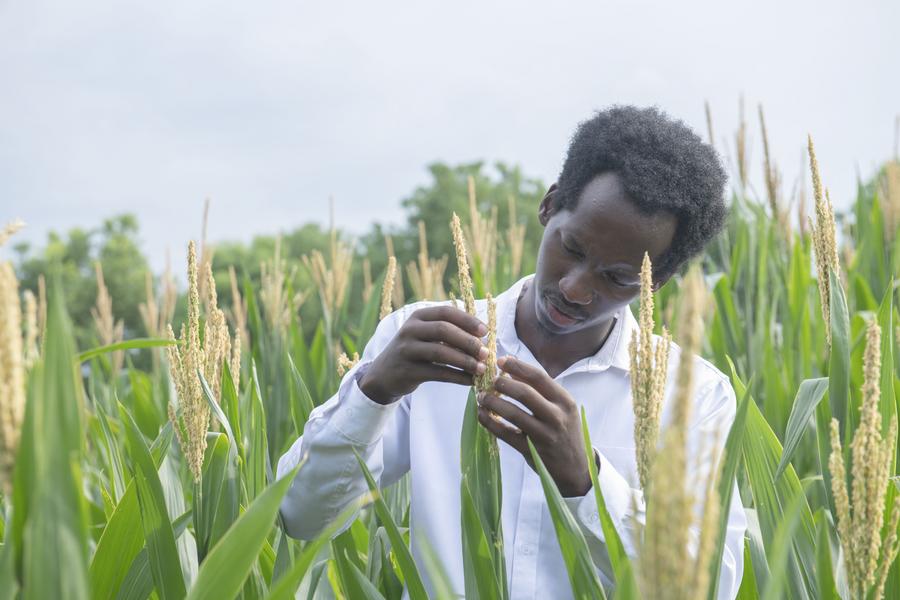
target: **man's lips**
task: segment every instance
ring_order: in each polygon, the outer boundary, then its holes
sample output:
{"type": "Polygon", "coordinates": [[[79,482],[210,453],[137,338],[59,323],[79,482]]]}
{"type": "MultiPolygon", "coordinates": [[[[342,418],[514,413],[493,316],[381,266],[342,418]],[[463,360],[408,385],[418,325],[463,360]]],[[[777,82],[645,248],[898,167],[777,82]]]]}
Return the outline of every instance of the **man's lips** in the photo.
{"type": "Polygon", "coordinates": [[[548,306],[554,310],[567,320],[572,321],[578,321],[582,320],[582,317],[570,314],[567,310],[560,308],[558,304],[552,300],[547,299],[548,306]]]}

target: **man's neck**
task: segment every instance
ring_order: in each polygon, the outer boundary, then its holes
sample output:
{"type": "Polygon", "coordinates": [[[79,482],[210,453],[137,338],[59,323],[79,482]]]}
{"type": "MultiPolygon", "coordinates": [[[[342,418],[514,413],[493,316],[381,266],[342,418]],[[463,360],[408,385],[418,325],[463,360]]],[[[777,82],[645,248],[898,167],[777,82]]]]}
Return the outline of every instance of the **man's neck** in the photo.
{"type": "Polygon", "coordinates": [[[551,377],[555,377],[577,361],[597,353],[609,337],[615,323],[615,317],[595,326],[564,335],[551,333],[541,327],[535,313],[535,287],[532,279],[525,282],[517,302],[515,317],[515,328],[518,336],[551,377]]]}

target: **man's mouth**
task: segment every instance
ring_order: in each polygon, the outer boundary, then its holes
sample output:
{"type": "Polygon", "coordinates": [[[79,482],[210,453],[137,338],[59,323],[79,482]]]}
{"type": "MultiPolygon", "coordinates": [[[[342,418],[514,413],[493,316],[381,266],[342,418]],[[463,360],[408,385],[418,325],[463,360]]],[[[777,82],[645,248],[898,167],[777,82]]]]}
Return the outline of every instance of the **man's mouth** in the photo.
{"type": "Polygon", "coordinates": [[[547,300],[546,305],[547,305],[548,313],[551,318],[557,325],[564,326],[569,326],[581,320],[581,318],[575,317],[565,312],[556,306],[556,304],[551,300],[547,300]]]}

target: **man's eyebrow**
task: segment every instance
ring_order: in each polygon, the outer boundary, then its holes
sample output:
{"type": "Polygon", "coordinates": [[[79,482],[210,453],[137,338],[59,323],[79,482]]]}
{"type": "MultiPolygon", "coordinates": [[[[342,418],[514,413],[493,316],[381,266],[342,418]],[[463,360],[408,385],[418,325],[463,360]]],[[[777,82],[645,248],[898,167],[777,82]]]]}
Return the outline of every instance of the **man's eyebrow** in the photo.
{"type": "MultiPolygon", "coordinates": [[[[638,275],[640,272],[640,268],[637,268],[630,264],[623,262],[616,262],[605,266],[608,268],[622,268],[630,274],[638,275]]],[[[575,246],[577,250],[583,251],[584,246],[580,241],[576,235],[569,231],[564,232],[567,242],[575,246]]]]}

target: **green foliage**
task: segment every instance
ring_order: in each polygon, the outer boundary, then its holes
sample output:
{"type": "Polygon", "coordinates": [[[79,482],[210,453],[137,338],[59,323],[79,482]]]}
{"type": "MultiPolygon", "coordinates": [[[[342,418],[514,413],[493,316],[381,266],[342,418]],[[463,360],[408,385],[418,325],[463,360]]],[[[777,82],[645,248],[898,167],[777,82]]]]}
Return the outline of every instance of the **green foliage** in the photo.
{"type": "MultiPolygon", "coordinates": [[[[74,230],[65,238],[53,234],[40,252],[20,247],[19,273],[25,288],[36,289],[37,274],[46,273],[51,281],[49,319],[41,357],[28,371],[26,408],[11,496],[3,497],[0,521],[0,598],[136,598],[229,597],[286,599],[301,595],[398,599],[405,586],[413,599],[426,597],[425,573],[439,594],[450,591],[449,580],[424,539],[425,564],[415,563],[410,548],[408,480],[381,489],[361,459],[360,468],[370,492],[351,504],[305,544],[286,536],[276,513],[294,473],[276,482],[272,466],[302,431],[312,410],[334,394],[340,381],[334,366],[338,351],[363,351],[377,324],[379,293],[362,300],[360,260],[354,262],[348,305],[326,323],[315,293],[284,327],[273,327],[260,298],[259,264],[271,257],[276,239],[261,235],[248,244],[219,244],[213,263],[223,307],[232,303],[226,267],[236,266],[251,337],[238,373],[224,367],[218,398],[198,373],[212,414],[200,483],[194,484],[166,412],[173,401],[163,340],[146,339],[135,309],[143,297],[145,264],[136,244],[137,224],[121,216],[93,232],[74,230]],[[126,343],[98,349],[88,312],[97,292],[91,261],[101,260],[117,316],[126,320],[126,343]],[[130,351],[123,376],[111,378],[100,364],[116,348],[130,351]]],[[[900,405],[896,351],[898,235],[888,230],[885,203],[872,185],[860,186],[845,239],[855,247],[851,262],[831,276],[831,320],[823,322],[810,238],[795,232],[788,237],[760,204],[735,196],[726,229],[708,248],[703,260],[714,305],[702,353],[731,378],[738,402],[735,424],[728,436],[718,491],[721,504],[710,571],[714,598],[734,482],[749,519],[739,597],[846,598],[845,553],[837,534],[830,476],[828,428],[833,415],[839,420],[845,449],[859,419],[864,326],[874,317],[882,328],[880,403],[884,434],[900,405]],[[832,331],[831,352],[824,351],[825,329],[832,331]]],[[[523,275],[532,272],[541,232],[535,214],[544,186],[501,164],[489,173],[477,164],[429,166],[430,180],[404,200],[409,225],[391,231],[401,266],[413,259],[418,247],[416,224],[425,221],[431,257],[453,252],[447,224],[453,211],[468,220],[467,177],[474,177],[481,212],[497,206],[501,232],[507,225],[506,199],[512,194],[527,229],[523,275]]],[[[463,428],[460,526],[467,598],[508,597],[500,513],[499,462],[490,453],[470,397],[463,428]]],[[[607,556],[591,556],[584,529],[570,512],[532,445],[532,451],[575,597],[602,597],[600,571],[615,583],[613,598],[636,599],[639,562],[628,555],[606,507],[593,460],[588,461],[607,556]]],[[[288,276],[282,292],[308,291],[311,282],[298,257],[327,246],[328,232],[309,224],[282,236],[288,276]]],[[[384,229],[377,227],[357,241],[357,254],[370,258],[376,288],[385,275],[384,229]]],[[[682,296],[677,275],[656,296],[656,320],[679,335],[673,316],[682,296]]],[[[474,260],[476,280],[504,288],[513,282],[507,273],[485,274],[474,260]]],[[[889,571],[886,598],[900,599],[900,579],[896,562],[889,571]]],[[[585,453],[593,458],[586,417],[582,412],[585,453]]],[[[445,287],[450,290],[455,272],[445,272],[445,287]]],[[[890,486],[885,506],[900,492],[890,486]]]]}
{"type": "Polygon", "coordinates": [[[528,444],[532,459],[536,466],[543,488],[572,587],[573,594],[578,598],[606,598],[583,534],[577,522],[565,503],[559,490],[529,438],[528,444]]]}
{"type": "Polygon", "coordinates": [[[501,475],[498,442],[478,421],[476,391],[472,386],[468,393],[461,435],[461,481],[462,509],[461,520],[467,597],[482,598],[507,598],[508,589],[503,548],[503,537],[501,513],[502,503],[501,475]]]}
{"type": "Polygon", "coordinates": [[[14,482],[12,535],[6,537],[6,544],[17,549],[17,563],[20,569],[19,585],[25,598],[87,598],[89,594],[88,561],[88,523],[86,502],[82,492],[82,470],[84,466],[84,440],[82,435],[83,397],[76,378],[74,341],[58,281],[53,287],[54,294],[49,310],[46,342],[42,361],[37,364],[31,374],[25,421],[16,466],[16,477],[14,482]]]}
{"type": "Polygon", "coordinates": [[[145,298],[145,275],[150,267],[137,242],[138,224],[135,216],[126,214],[108,219],[98,228],[86,231],[78,228],[70,230],[65,237],[53,232],[49,233],[46,247],[33,251],[26,245],[16,246],[19,253],[18,274],[22,287],[31,290],[37,295],[39,274],[57,278],[66,293],[66,307],[73,326],[78,346],[84,348],[97,344],[90,309],[96,301],[97,285],[94,263],[100,261],[106,284],[113,299],[113,312],[116,319],[124,319],[126,338],[136,337],[145,333],[138,307],[145,298]]]}

